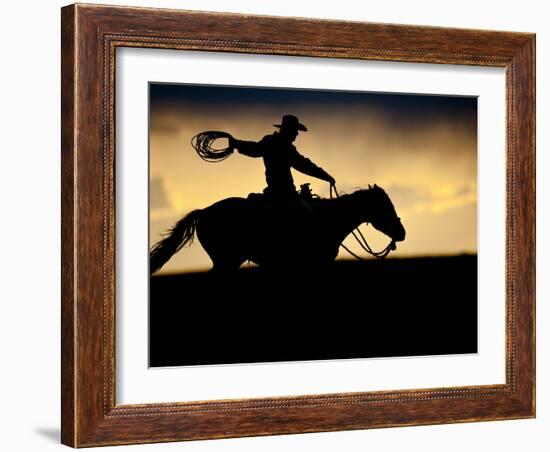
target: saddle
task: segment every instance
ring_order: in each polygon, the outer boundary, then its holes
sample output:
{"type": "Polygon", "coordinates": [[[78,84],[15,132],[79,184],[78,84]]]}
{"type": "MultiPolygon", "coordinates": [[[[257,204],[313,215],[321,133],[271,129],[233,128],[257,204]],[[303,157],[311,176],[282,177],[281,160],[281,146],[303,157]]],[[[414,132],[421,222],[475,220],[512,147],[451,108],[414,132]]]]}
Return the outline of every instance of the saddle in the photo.
{"type": "Polygon", "coordinates": [[[301,184],[300,191],[296,193],[296,196],[284,198],[279,198],[263,193],[250,193],[247,197],[248,200],[254,202],[258,207],[260,206],[268,208],[293,210],[302,207],[305,211],[310,211],[315,208],[316,202],[320,197],[312,192],[309,183],[301,184]]]}

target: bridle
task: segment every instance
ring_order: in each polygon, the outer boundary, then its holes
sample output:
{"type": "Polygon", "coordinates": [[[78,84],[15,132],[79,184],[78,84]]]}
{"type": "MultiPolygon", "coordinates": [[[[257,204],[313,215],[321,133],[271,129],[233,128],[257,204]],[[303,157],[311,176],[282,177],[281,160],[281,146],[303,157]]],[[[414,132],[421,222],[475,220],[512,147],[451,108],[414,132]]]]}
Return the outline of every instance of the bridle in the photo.
{"type": "MultiPolygon", "coordinates": [[[[351,232],[353,236],[364,251],[373,256],[377,258],[382,259],[386,257],[391,251],[396,249],[395,241],[392,239],[388,245],[382,250],[377,252],[372,250],[372,249],[358,227],[351,232]]],[[[335,185],[330,183],[330,198],[333,199],[340,197],[335,185]]],[[[348,252],[352,256],[359,260],[368,260],[353,252],[341,242],[340,246],[348,252]]]]}

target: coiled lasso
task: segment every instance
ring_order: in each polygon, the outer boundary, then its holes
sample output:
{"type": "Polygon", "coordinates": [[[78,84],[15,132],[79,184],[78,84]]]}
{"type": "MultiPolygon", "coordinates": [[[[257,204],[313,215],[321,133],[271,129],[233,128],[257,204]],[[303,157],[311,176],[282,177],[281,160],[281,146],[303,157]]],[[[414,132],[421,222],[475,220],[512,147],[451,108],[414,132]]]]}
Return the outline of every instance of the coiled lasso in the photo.
{"type": "Polygon", "coordinates": [[[234,152],[234,148],[230,146],[223,148],[215,148],[213,145],[216,140],[225,138],[229,140],[233,138],[231,134],[221,131],[205,131],[194,136],[191,141],[191,144],[201,158],[208,162],[219,162],[225,160],[234,152]]]}

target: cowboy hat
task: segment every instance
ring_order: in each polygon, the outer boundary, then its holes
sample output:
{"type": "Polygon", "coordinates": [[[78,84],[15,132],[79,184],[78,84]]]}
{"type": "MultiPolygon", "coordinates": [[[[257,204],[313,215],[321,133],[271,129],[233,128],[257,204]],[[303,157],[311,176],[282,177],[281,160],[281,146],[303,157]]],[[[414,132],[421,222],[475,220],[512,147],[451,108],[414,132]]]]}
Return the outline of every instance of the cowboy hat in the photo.
{"type": "Polygon", "coordinates": [[[305,125],[301,124],[296,116],[292,115],[284,115],[281,124],[277,125],[278,124],[274,124],[274,127],[291,129],[303,131],[307,131],[307,129],[305,125]]]}

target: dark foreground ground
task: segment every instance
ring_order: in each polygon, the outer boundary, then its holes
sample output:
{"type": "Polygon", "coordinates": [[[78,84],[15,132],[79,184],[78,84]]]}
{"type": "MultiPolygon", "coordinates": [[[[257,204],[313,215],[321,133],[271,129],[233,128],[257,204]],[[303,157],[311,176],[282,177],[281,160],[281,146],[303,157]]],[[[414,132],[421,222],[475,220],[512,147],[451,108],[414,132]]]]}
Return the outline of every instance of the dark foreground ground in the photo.
{"type": "Polygon", "coordinates": [[[152,277],[150,287],[150,366],[171,366],[331,359],[477,353],[477,256],[450,257],[374,260],[368,262],[338,261],[330,273],[269,276],[257,268],[244,268],[231,277],[218,277],[210,273],[187,274],[152,277]]]}

